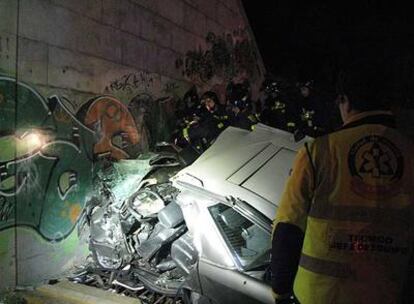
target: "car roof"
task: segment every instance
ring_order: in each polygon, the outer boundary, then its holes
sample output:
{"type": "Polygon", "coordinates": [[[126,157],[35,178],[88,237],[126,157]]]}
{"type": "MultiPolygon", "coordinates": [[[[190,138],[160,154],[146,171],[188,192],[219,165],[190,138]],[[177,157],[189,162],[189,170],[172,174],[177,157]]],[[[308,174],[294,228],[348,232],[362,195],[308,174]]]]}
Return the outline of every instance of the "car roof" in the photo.
{"type": "Polygon", "coordinates": [[[305,141],[310,141],[312,138],[306,137],[297,143],[294,139],[293,134],[264,125],[258,124],[252,132],[232,127],[228,127],[217,139],[214,144],[199,157],[195,162],[178,173],[174,180],[181,180],[223,197],[231,196],[245,201],[272,220],[286,181],[290,173],[294,158],[299,148],[303,146],[305,141]]]}

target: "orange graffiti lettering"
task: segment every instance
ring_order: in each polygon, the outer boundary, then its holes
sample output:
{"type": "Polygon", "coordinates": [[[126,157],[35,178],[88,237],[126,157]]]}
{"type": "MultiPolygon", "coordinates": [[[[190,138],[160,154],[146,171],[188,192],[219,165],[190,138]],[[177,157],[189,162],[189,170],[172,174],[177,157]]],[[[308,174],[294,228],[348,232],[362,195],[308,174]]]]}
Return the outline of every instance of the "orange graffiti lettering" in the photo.
{"type": "Polygon", "coordinates": [[[122,134],[129,145],[135,145],[140,141],[140,136],[138,132],[133,118],[127,107],[118,100],[112,97],[106,96],[97,98],[89,107],[85,119],[85,124],[90,127],[98,131],[100,137],[94,148],[95,155],[108,154],[115,159],[123,159],[129,157],[128,153],[124,151],[121,147],[115,146],[111,140],[116,136],[122,134]]]}

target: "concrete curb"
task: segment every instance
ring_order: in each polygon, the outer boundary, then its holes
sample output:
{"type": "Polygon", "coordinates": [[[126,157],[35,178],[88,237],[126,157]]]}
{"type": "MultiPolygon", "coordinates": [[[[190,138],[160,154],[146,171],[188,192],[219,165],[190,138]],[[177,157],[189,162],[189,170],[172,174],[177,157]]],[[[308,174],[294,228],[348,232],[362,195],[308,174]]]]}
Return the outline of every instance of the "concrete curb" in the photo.
{"type": "Polygon", "coordinates": [[[141,301],[138,299],[126,297],[95,288],[84,285],[74,283],[67,281],[63,281],[53,285],[44,285],[35,289],[40,294],[46,297],[66,301],[70,303],[89,304],[141,304],[141,301]]]}

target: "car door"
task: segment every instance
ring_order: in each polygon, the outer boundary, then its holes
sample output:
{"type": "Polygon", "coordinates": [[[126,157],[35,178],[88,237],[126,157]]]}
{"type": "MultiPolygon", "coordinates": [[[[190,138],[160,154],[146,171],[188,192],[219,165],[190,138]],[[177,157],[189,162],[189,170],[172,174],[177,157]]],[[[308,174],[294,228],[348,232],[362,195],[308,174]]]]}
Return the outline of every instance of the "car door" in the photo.
{"type": "Polygon", "coordinates": [[[274,303],[271,293],[270,282],[264,278],[270,262],[270,249],[271,245],[270,236],[270,220],[267,228],[263,227],[263,223],[260,225],[253,220],[254,216],[247,218],[245,213],[222,203],[219,203],[208,208],[213,219],[218,231],[227,247],[229,253],[232,257],[235,267],[232,269],[225,269],[210,262],[204,259],[199,261],[199,272],[203,295],[209,298],[212,303],[245,303],[249,304],[264,303],[274,303]]]}

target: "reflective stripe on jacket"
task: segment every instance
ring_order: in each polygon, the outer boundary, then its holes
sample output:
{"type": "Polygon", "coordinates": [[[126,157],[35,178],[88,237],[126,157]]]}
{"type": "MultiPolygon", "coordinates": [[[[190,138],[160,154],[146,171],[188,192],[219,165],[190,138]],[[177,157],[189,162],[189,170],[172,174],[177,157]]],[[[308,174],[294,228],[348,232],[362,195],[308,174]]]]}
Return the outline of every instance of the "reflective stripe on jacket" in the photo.
{"type": "Polygon", "coordinates": [[[298,226],[305,234],[300,261],[294,284],[294,293],[302,304],[313,303],[397,303],[406,277],[410,258],[413,250],[414,231],[414,176],[414,149],[411,141],[401,135],[392,125],[392,116],[387,112],[373,111],[357,115],[339,131],[317,139],[307,148],[300,149],[296,158],[294,167],[281,200],[274,224],[289,223],[298,226]]]}

